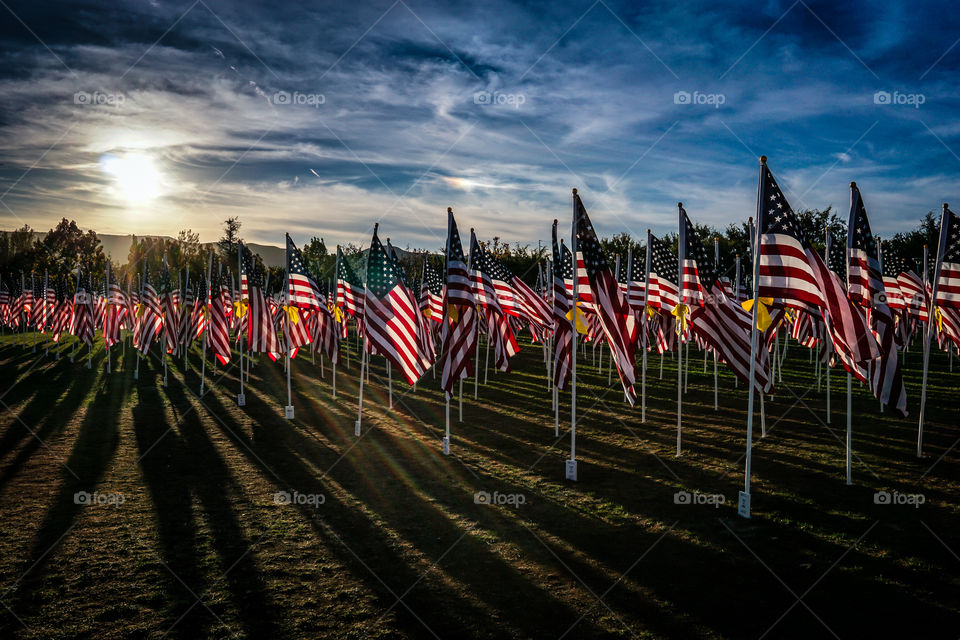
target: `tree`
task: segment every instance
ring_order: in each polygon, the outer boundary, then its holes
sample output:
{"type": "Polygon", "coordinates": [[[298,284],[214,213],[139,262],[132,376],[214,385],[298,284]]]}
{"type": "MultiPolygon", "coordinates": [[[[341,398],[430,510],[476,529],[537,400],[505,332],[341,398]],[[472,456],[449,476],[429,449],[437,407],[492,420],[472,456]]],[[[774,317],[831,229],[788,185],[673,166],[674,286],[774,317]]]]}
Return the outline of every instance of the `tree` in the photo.
{"type": "Polygon", "coordinates": [[[237,244],[243,240],[239,233],[241,223],[238,217],[231,217],[224,221],[224,232],[217,244],[219,251],[221,261],[226,265],[237,265],[238,259],[238,253],[237,244]]]}

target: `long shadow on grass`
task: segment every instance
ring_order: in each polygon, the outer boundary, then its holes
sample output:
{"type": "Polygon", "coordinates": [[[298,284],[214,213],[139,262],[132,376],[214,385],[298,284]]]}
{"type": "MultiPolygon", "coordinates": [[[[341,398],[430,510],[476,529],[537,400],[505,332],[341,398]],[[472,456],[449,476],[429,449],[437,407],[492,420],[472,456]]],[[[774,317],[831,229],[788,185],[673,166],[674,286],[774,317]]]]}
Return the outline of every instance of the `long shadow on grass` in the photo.
{"type": "Polygon", "coordinates": [[[230,471],[208,438],[182,384],[171,372],[168,386],[163,392],[156,386],[162,383],[162,363],[160,369],[141,385],[139,402],[134,408],[134,430],[140,456],[139,462],[155,509],[162,559],[167,568],[162,569],[171,606],[165,628],[174,636],[188,638],[200,637],[210,632],[210,625],[218,620],[196,598],[201,598],[221,619],[224,612],[220,606],[207,604],[207,591],[223,581],[229,591],[245,630],[251,637],[271,637],[275,631],[274,617],[249,551],[253,542],[245,536],[237,518],[236,507],[229,497],[239,491],[232,481],[230,471]],[[216,578],[210,581],[202,568],[205,558],[193,504],[195,498],[199,501],[212,537],[212,546],[221,559],[216,578]],[[168,420],[167,397],[177,418],[174,425],[168,420]]]}

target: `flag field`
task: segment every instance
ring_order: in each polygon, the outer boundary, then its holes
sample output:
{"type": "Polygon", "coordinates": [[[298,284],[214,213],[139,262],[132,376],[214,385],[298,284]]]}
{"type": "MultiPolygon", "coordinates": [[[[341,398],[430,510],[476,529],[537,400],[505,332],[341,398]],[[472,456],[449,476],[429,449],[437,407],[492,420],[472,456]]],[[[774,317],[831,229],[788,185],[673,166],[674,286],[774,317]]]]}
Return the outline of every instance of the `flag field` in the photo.
{"type": "Polygon", "coordinates": [[[960,445],[956,418],[960,370],[951,373],[946,352],[931,350],[922,459],[915,457],[922,346],[916,337],[903,368],[912,419],[898,419],[857,382],[853,389],[853,487],[845,484],[846,376],[834,370],[831,424],[826,421],[825,378],[819,388],[808,350],[791,340],[773,398],[765,398],[766,438],[754,427],[751,520],[737,517],[737,493],[743,488],[746,388],[721,366],[719,408],[714,411],[713,366],[692,346],[684,408],[683,455],[676,457],[676,355],[648,356],[647,421],[624,401],[623,385],[609,373],[609,348],[577,352],[579,481],[564,481],[564,462],[569,455],[569,392],[561,392],[560,438],[556,438],[542,350],[524,334],[510,374],[480,371],[479,399],[464,393],[462,423],[452,414],[450,456],[441,454],[445,404],[439,377],[427,372],[414,391],[394,374],[393,409],[389,409],[385,361],[372,355],[361,437],[354,437],[360,359],[354,335],[340,345],[353,351],[338,367],[336,400],[331,397],[329,360],[323,377],[305,349],[291,364],[295,420],[284,419],[286,372],[263,355],[251,367],[245,407],[237,407],[238,358],[214,372],[208,355],[205,395],[199,397],[201,346],[167,363],[168,386],[163,386],[164,365],[154,347],[133,380],[136,350],[113,345],[112,373],[107,373],[101,335],[96,336],[92,368],[69,361],[69,339],[44,354],[14,343],[7,333],[0,348],[0,637],[221,638],[661,638],[933,637],[960,624],[960,445]]]}

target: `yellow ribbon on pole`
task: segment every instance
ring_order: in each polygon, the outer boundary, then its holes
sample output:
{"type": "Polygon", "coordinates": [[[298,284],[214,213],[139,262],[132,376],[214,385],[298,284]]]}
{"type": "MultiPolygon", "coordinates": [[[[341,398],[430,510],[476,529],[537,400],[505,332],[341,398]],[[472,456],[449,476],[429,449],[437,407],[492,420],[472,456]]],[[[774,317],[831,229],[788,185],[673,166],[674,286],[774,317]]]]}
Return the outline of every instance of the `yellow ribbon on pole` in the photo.
{"type": "Polygon", "coordinates": [[[342,310],[340,307],[334,305],[330,305],[332,313],[334,318],[337,323],[343,324],[344,318],[342,310]]]}
{"type": "Polygon", "coordinates": [[[941,309],[938,306],[934,306],[933,310],[935,319],[937,324],[938,332],[942,333],[943,329],[942,325],[943,321],[941,309]]]}
{"type": "Polygon", "coordinates": [[[575,310],[573,309],[566,314],[566,318],[569,320],[574,320],[574,311],[576,311],[575,320],[575,326],[577,333],[584,335],[589,334],[589,329],[584,320],[584,315],[578,302],[575,310]]]}
{"type": "MultiPolygon", "coordinates": [[[[761,331],[766,331],[772,323],[772,319],[770,315],[770,308],[773,303],[773,298],[759,298],[760,305],[757,310],[756,321],[756,328],[761,331]]],[[[749,312],[753,309],[753,299],[748,299],[742,303],[742,308],[749,312]]]]}
{"type": "Polygon", "coordinates": [[[648,304],[645,307],[645,311],[647,315],[648,319],[652,319],[658,314],[657,310],[648,304]]]}
{"type": "Polygon", "coordinates": [[[448,305],[447,314],[448,318],[454,322],[457,322],[459,318],[459,313],[458,308],[454,305],[448,305]]]}
{"type": "Polygon", "coordinates": [[[683,303],[678,303],[675,308],[671,311],[671,315],[675,316],[677,320],[677,326],[676,331],[677,335],[681,335],[686,332],[689,321],[690,310],[689,306],[683,303]]]}
{"type": "Polygon", "coordinates": [[[242,300],[240,300],[233,303],[235,314],[238,319],[244,318],[247,314],[249,306],[247,302],[242,300]]]}
{"type": "Polygon", "coordinates": [[[299,322],[300,318],[298,312],[298,308],[292,305],[283,305],[282,308],[287,315],[290,322],[296,326],[299,322]]]}

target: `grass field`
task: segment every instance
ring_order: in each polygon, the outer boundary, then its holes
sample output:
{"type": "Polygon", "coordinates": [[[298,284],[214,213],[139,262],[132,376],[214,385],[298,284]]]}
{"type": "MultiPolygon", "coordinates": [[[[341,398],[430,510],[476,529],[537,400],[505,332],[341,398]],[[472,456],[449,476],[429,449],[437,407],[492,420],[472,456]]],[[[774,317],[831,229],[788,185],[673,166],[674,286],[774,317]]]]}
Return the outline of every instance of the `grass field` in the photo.
{"type": "Polygon", "coordinates": [[[443,402],[430,373],[415,392],[395,380],[395,410],[388,410],[382,358],[374,358],[371,382],[364,392],[363,434],[355,439],[358,359],[338,371],[338,399],[305,353],[292,366],[296,420],[282,417],[286,395],[284,368],[263,358],[252,369],[245,409],[235,404],[239,383],[234,365],[210,378],[209,393],[198,397],[200,354],[172,362],[165,388],[159,355],[143,361],[137,382],[132,351],[113,355],[114,374],[105,373],[103,349],[95,350],[92,369],[50,356],[14,345],[6,334],[0,354],[0,637],[83,638],[562,638],[771,638],[956,637],[960,631],[960,451],[957,447],[960,379],[939,351],[932,358],[924,460],[915,457],[921,354],[915,343],[906,365],[911,418],[897,421],[858,385],[853,385],[854,486],[844,485],[845,375],[833,372],[833,425],[825,426],[825,388],[818,392],[807,350],[791,343],[777,395],[766,402],[768,436],[755,429],[751,521],[736,516],[736,498],[743,485],[746,392],[721,370],[719,408],[714,411],[712,364],[704,375],[702,353],[691,351],[688,392],[684,396],[683,456],[676,457],[676,368],[668,356],[659,380],[659,356],[650,356],[647,421],[623,403],[622,390],[594,365],[590,351],[580,358],[578,439],[579,482],[564,481],[564,461],[569,455],[569,394],[561,394],[561,435],[556,439],[541,350],[526,343],[510,374],[490,374],[474,402],[472,380],[464,385],[464,421],[453,425],[452,456],[442,456],[443,402]],[[924,496],[922,505],[874,503],[878,490],[924,496]],[[677,504],[675,493],[686,490],[716,504],[677,504]],[[480,490],[515,504],[476,504],[480,490]],[[77,492],[95,493],[91,504],[77,504],[77,492]],[[291,504],[277,504],[276,493],[289,492],[291,504]]]}

